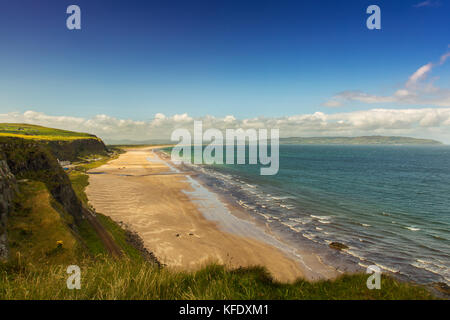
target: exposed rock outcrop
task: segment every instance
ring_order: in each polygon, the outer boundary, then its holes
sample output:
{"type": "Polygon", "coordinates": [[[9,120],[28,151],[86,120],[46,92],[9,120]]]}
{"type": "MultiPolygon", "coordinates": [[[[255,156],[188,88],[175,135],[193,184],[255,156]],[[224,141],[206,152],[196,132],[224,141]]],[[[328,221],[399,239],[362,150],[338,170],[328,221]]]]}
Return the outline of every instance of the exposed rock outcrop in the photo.
{"type": "Polygon", "coordinates": [[[57,159],[64,160],[73,161],[77,160],[81,157],[94,154],[99,155],[106,155],[108,151],[106,147],[103,142],[99,139],[78,139],[80,140],[57,141],[43,141],[43,143],[48,145],[50,150],[57,159]]]}
{"type": "Polygon", "coordinates": [[[8,213],[12,206],[13,199],[17,190],[17,186],[15,176],[11,172],[4,157],[4,155],[0,154],[0,259],[6,259],[8,256],[7,233],[6,225],[8,213]]]}
{"type": "Polygon", "coordinates": [[[8,258],[8,250],[6,228],[6,219],[13,203],[16,210],[21,205],[15,198],[15,179],[39,181],[45,184],[53,199],[57,204],[58,212],[70,215],[74,218],[65,220],[76,234],[80,226],[87,221],[98,235],[107,250],[114,256],[121,256],[122,252],[120,248],[96,218],[94,213],[84,206],[82,202],[77,196],[73,188],[69,177],[61,166],[56,157],[60,156],[63,160],[74,160],[86,156],[90,157],[107,153],[106,148],[101,140],[93,139],[87,139],[55,141],[50,141],[35,139],[25,139],[17,137],[0,137],[0,189],[2,193],[0,199],[0,257],[8,258]]]}
{"type": "Polygon", "coordinates": [[[66,211],[76,219],[82,219],[84,210],[83,206],[73,190],[69,178],[61,167],[53,154],[45,144],[31,140],[27,140],[14,138],[0,140],[0,152],[3,152],[8,166],[11,172],[15,175],[17,179],[27,179],[40,181],[45,183],[53,198],[63,206],[66,211]]]}
{"type": "Polygon", "coordinates": [[[332,248],[341,251],[339,250],[344,250],[350,248],[346,245],[338,242],[332,242],[328,245],[332,248]]]}

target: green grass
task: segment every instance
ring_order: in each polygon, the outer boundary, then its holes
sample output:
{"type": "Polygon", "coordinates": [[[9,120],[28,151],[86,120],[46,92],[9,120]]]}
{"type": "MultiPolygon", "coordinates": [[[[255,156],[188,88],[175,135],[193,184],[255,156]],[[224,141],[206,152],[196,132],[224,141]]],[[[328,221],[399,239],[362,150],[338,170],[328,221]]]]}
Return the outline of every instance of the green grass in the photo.
{"type": "Polygon", "coordinates": [[[128,257],[133,260],[138,261],[142,260],[143,258],[139,250],[134,247],[128,242],[127,237],[127,231],[122,228],[109,217],[102,214],[97,213],[97,217],[101,224],[109,231],[117,245],[119,246],[126,255],[128,257]]]}
{"type": "Polygon", "coordinates": [[[119,149],[115,148],[110,148],[112,155],[104,156],[106,155],[90,155],[89,157],[85,157],[81,159],[83,161],[74,164],[76,165],[75,170],[85,173],[83,172],[85,172],[89,170],[94,169],[118,157],[120,153],[119,149]],[[89,160],[91,159],[96,159],[95,161],[89,160]]]}
{"type": "Polygon", "coordinates": [[[21,259],[30,262],[42,264],[49,264],[73,261],[77,260],[80,256],[81,249],[75,235],[69,227],[73,222],[72,216],[66,213],[62,207],[54,201],[44,183],[33,181],[19,184],[19,192],[15,199],[14,209],[8,214],[8,226],[7,230],[10,249],[10,256],[14,259],[21,259]],[[57,241],[62,241],[62,245],[58,245],[57,241]]]}
{"type": "Polygon", "coordinates": [[[333,281],[308,282],[300,280],[292,284],[285,284],[274,281],[264,268],[259,267],[228,270],[224,266],[211,265],[196,272],[174,272],[167,268],[159,269],[146,262],[127,259],[100,258],[95,261],[82,261],[78,263],[81,269],[81,290],[67,290],[66,285],[66,265],[38,266],[13,263],[0,265],[0,299],[333,299],[433,299],[427,290],[383,276],[380,290],[369,290],[366,286],[367,275],[361,274],[342,277],[333,281]]]}
{"type": "Polygon", "coordinates": [[[89,176],[83,172],[74,170],[75,171],[70,172],[69,177],[74,191],[78,197],[83,203],[87,204],[88,200],[86,195],[84,191],[88,184],[88,182],[89,176]]]}
{"type": "Polygon", "coordinates": [[[85,220],[77,224],[77,231],[80,236],[82,242],[87,249],[89,254],[93,256],[104,255],[108,253],[107,250],[103,244],[102,240],[100,238],[97,233],[89,223],[89,222],[85,220]]]}
{"type": "Polygon", "coordinates": [[[45,140],[63,140],[61,141],[84,139],[99,139],[95,136],[90,134],[50,128],[35,125],[25,124],[4,123],[0,123],[0,136],[9,137],[14,137],[26,139],[45,140]]]}

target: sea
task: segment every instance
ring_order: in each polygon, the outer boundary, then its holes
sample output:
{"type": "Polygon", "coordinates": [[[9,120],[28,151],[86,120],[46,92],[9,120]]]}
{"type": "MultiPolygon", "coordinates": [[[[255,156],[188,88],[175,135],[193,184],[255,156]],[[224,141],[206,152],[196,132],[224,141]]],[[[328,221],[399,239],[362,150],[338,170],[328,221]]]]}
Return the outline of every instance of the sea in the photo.
{"type": "Polygon", "coordinates": [[[244,209],[289,245],[306,247],[321,253],[324,261],[335,265],[343,271],[360,271],[371,265],[377,265],[384,271],[417,283],[443,282],[450,285],[450,146],[370,145],[280,145],[279,173],[272,176],[260,176],[260,165],[238,164],[191,165],[189,169],[197,172],[197,177],[208,187],[244,209]],[[339,251],[328,247],[331,242],[339,242],[349,248],[339,251]]]}

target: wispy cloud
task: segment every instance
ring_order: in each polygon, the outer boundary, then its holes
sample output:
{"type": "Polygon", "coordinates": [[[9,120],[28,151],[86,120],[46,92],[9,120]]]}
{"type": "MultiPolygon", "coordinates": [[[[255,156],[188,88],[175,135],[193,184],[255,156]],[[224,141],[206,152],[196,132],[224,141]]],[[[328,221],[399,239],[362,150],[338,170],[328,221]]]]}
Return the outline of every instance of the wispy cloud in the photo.
{"type": "Polygon", "coordinates": [[[416,8],[425,7],[437,7],[441,5],[440,1],[436,1],[428,0],[426,1],[420,2],[412,6],[416,8]]]}
{"type": "Polygon", "coordinates": [[[93,133],[107,141],[128,140],[141,141],[151,139],[160,139],[169,140],[173,129],[180,128],[193,129],[193,120],[202,120],[204,128],[217,128],[223,130],[229,128],[268,128],[279,128],[281,137],[298,136],[346,136],[369,135],[404,135],[408,136],[433,138],[450,143],[450,108],[424,108],[422,109],[379,109],[342,113],[328,114],[320,112],[275,118],[259,117],[248,119],[237,119],[231,115],[223,117],[206,116],[194,119],[187,114],[168,116],[158,112],[150,121],[139,121],[119,119],[105,115],[98,115],[89,119],[66,116],[53,116],[33,111],[27,111],[23,113],[12,113],[0,114],[0,122],[31,123],[58,128],[93,133]]]}
{"type": "Polygon", "coordinates": [[[330,107],[338,107],[343,106],[347,102],[355,101],[368,104],[373,104],[394,103],[404,105],[424,105],[438,107],[450,107],[450,88],[441,88],[434,86],[433,82],[436,78],[430,81],[425,81],[433,69],[444,64],[450,56],[450,51],[441,56],[438,62],[434,63],[427,63],[416,70],[407,80],[402,88],[395,91],[392,95],[384,96],[375,95],[359,91],[351,90],[341,92],[334,96],[323,104],[323,106],[330,107]]]}

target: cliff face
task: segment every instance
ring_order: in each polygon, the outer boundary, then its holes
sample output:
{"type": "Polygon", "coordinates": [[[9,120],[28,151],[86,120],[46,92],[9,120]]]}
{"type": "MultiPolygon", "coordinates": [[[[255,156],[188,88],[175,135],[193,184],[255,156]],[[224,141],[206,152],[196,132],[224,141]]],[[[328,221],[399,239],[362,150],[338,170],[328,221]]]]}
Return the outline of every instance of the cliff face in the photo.
{"type": "Polygon", "coordinates": [[[21,139],[38,142],[49,147],[54,156],[61,160],[75,161],[81,157],[92,155],[105,155],[107,150],[102,140],[91,134],[70,131],[22,123],[0,123],[0,141],[2,137],[9,139],[21,139]]]}
{"type": "Polygon", "coordinates": [[[8,215],[12,207],[17,188],[16,179],[26,179],[43,182],[55,201],[59,203],[65,211],[74,218],[74,223],[71,228],[76,229],[82,220],[91,218],[89,212],[76,195],[69,178],[56,159],[73,161],[85,156],[107,154],[107,149],[100,139],[80,139],[55,141],[27,139],[15,137],[0,137],[0,258],[8,258],[7,231],[6,225],[8,215]]]}
{"type": "Polygon", "coordinates": [[[7,217],[8,213],[11,208],[13,199],[17,189],[16,181],[15,177],[10,170],[4,157],[0,153],[0,259],[6,259],[8,255],[7,235],[6,230],[7,217]]]}
{"type": "Polygon", "coordinates": [[[6,161],[11,173],[15,175],[17,179],[27,179],[40,181],[46,184],[49,191],[55,200],[61,204],[67,212],[73,216],[75,220],[82,219],[84,210],[80,201],[73,190],[68,176],[57,162],[56,158],[46,145],[36,141],[10,138],[0,142],[0,151],[4,154],[6,161]]]}
{"type": "Polygon", "coordinates": [[[60,160],[74,161],[80,158],[80,157],[92,154],[101,155],[107,155],[107,148],[101,140],[97,139],[78,139],[80,140],[60,141],[49,141],[43,142],[48,145],[50,149],[54,156],[60,160]]]}

